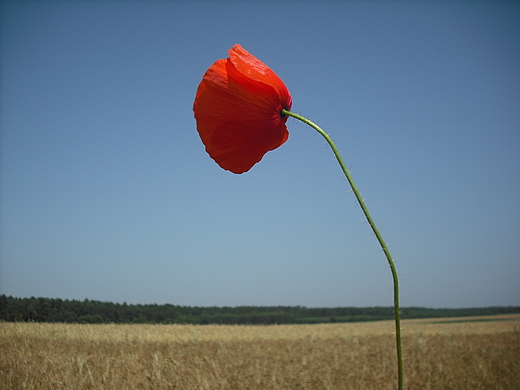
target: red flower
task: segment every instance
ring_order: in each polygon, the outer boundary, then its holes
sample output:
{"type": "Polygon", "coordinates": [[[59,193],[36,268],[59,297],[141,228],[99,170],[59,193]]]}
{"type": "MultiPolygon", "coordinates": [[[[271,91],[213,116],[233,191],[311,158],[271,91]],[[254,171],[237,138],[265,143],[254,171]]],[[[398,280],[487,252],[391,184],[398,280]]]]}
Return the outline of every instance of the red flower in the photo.
{"type": "Polygon", "coordinates": [[[193,108],[199,134],[208,154],[223,168],[237,174],[245,172],[262,159],[267,152],[281,146],[288,138],[289,133],[285,124],[288,117],[281,114],[282,109],[290,110],[292,101],[289,91],[281,79],[267,66],[236,43],[229,52],[229,58],[216,61],[205,73],[197,91],[193,108]]]}

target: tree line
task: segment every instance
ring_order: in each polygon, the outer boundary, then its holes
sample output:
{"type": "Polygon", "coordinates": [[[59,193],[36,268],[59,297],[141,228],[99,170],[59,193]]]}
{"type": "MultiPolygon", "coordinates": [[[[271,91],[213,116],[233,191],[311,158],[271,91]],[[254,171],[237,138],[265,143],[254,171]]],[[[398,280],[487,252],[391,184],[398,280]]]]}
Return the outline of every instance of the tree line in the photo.
{"type": "MultiPolygon", "coordinates": [[[[167,304],[134,304],[103,302],[86,299],[82,301],[47,298],[18,298],[0,294],[0,321],[17,322],[89,323],[119,323],[123,324],[136,323],[165,324],[291,324],[339,322],[351,322],[385,320],[393,319],[393,307],[364,307],[309,308],[300,306],[249,306],[227,307],[196,307],[167,304]]],[[[520,307],[498,307],[451,309],[436,309],[416,307],[402,308],[402,319],[476,316],[515,313],[520,313],[520,307]]]]}

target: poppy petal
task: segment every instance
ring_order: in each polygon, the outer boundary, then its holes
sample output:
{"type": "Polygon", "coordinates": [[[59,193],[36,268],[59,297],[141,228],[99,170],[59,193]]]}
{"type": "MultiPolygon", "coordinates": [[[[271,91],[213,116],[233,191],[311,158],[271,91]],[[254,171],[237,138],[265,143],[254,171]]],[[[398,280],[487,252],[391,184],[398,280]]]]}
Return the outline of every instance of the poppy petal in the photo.
{"type": "MultiPolygon", "coordinates": [[[[229,58],[237,70],[245,76],[253,80],[264,83],[273,87],[279,95],[290,99],[290,95],[288,89],[275,72],[262,62],[248,52],[240,45],[236,44],[229,51],[229,58]]],[[[290,105],[292,102],[285,102],[290,105]]]]}

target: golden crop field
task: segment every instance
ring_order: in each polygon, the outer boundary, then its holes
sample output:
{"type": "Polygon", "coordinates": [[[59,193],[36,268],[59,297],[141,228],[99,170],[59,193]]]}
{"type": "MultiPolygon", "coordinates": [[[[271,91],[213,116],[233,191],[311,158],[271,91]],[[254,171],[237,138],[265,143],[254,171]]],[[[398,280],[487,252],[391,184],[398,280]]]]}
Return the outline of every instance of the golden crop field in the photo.
{"type": "MultiPolygon", "coordinates": [[[[363,323],[255,326],[205,325],[86,325],[19,323],[0,323],[0,389],[139,389],[226,390],[241,389],[262,390],[295,389],[396,389],[396,367],[393,321],[363,323]]],[[[520,389],[520,314],[488,317],[433,320],[403,320],[403,347],[406,389],[430,389],[477,390],[520,389]]]]}

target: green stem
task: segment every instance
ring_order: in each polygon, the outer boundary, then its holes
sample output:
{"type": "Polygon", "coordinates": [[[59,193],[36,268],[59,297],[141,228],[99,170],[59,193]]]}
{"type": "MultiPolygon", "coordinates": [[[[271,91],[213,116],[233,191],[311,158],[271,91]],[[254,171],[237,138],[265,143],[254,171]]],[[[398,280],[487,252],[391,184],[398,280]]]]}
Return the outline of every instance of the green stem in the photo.
{"type": "Polygon", "coordinates": [[[402,356],[401,333],[400,319],[399,296],[399,287],[398,276],[395,265],[389,250],[373,220],[352,178],[350,173],[342,159],[340,153],[328,134],[321,129],[318,125],[298,114],[283,109],[281,112],[282,115],[290,116],[305,123],[313,128],[324,137],[332,149],[337,160],[354,193],[359,204],[377,239],[386,257],[392,273],[394,289],[394,310],[396,334],[397,359],[398,367],[398,389],[403,390],[403,369],[402,356]]]}

